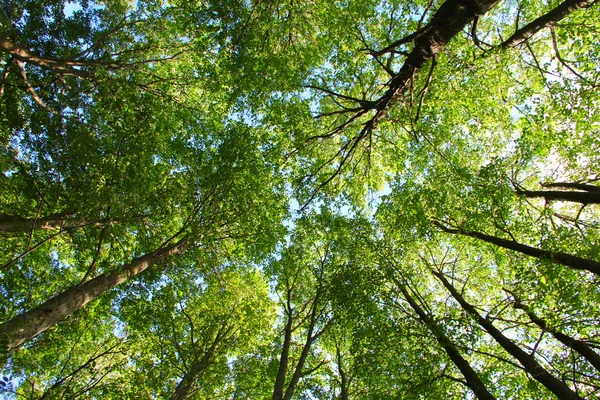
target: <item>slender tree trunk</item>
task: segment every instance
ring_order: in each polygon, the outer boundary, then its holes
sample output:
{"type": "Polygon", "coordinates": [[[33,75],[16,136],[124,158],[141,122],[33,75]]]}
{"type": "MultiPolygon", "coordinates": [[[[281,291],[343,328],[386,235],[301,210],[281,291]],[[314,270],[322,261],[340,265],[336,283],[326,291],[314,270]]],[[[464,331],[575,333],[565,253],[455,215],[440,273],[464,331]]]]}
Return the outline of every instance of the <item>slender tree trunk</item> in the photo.
{"type": "Polygon", "coordinates": [[[32,218],[30,219],[19,216],[15,216],[4,214],[0,214],[0,232],[29,232],[33,230],[44,230],[57,229],[62,227],[66,228],[86,223],[83,219],[67,218],[70,214],[66,212],[62,212],[39,218],[32,218]]]}
{"type": "Polygon", "coordinates": [[[223,338],[219,332],[216,336],[210,347],[203,355],[200,359],[194,360],[190,369],[184,376],[178,384],[172,399],[175,400],[182,400],[187,399],[193,384],[208,367],[215,352],[218,345],[219,345],[223,338]]]}
{"type": "Polygon", "coordinates": [[[528,39],[540,30],[544,28],[552,25],[563,19],[576,10],[587,7],[593,4],[593,1],[589,0],[567,0],[549,12],[539,17],[530,23],[519,29],[509,38],[501,44],[502,48],[514,47],[528,39]]]}
{"type": "Polygon", "coordinates": [[[343,358],[340,349],[336,345],[337,366],[338,372],[340,376],[340,382],[339,380],[340,388],[340,400],[349,400],[349,392],[350,380],[347,376],[343,368],[343,358]]]}
{"type": "Polygon", "coordinates": [[[134,259],[129,263],[97,277],[78,286],[74,286],[70,288],[32,309],[14,317],[0,326],[0,335],[6,335],[9,351],[30,340],[50,328],[105,292],[163,260],[172,255],[182,253],[188,242],[184,239],[177,243],[162,247],[151,253],[134,259]]]}
{"type": "Polygon", "coordinates": [[[560,399],[575,400],[583,399],[572,390],[564,383],[549,373],[537,362],[533,356],[527,353],[505,336],[487,319],[481,316],[474,307],[465,300],[462,296],[448,281],[443,274],[433,271],[433,274],[439,279],[465,311],[473,316],[481,327],[493,337],[497,343],[516,359],[517,359],[528,373],[553,393],[560,399]]]}
{"type": "Polygon", "coordinates": [[[307,337],[300,356],[296,365],[294,372],[283,397],[284,400],[291,400],[297,385],[302,375],[303,369],[311,347],[316,337],[313,334],[316,323],[319,297],[319,291],[318,291],[313,302],[311,309],[310,323],[307,332],[307,337]]]}
{"type": "Polygon", "coordinates": [[[553,252],[540,249],[513,241],[500,238],[473,231],[450,228],[436,221],[432,222],[445,232],[453,234],[459,234],[465,236],[473,237],[495,245],[533,257],[550,260],[574,269],[582,270],[586,270],[600,276],[600,262],[560,252],[553,252]]]}
{"type": "Polygon", "coordinates": [[[574,202],[584,204],[600,204],[600,192],[584,191],[536,191],[518,190],[515,192],[519,195],[531,198],[543,197],[548,201],[552,201],[554,200],[559,201],[574,202]]]}
{"type": "Polygon", "coordinates": [[[288,315],[285,329],[283,346],[281,353],[278,371],[276,378],[275,385],[273,393],[272,400],[282,400],[284,395],[285,381],[288,366],[289,356],[289,352],[291,345],[293,323],[292,308],[291,309],[290,294],[288,290],[287,299],[287,311],[288,315]]]}
{"type": "Polygon", "coordinates": [[[525,311],[529,318],[534,323],[544,331],[549,332],[553,337],[585,358],[589,363],[593,365],[596,370],[600,372],[600,355],[595,352],[588,344],[583,341],[573,338],[549,326],[544,319],[537,316],[531,309],[531,308],[521,302],[521,300],[515,297],[514,307],[525,311]]]}
{"type": "Polygon", "coordinates": [[[411,307],[417,314],[421,322],[425,324],[452,361],[461,372],[465,378],[467,385],[473,392],[478,399],[491,400],[495,398],[487,389],[477,374],[470,365],[467,360],[463,358],[461,354],[451,342],[443,333],[441,329],[438,325],[418,304],[412,297],[401,282],[395,280],[396,285],[399,289],[411,307]]]}

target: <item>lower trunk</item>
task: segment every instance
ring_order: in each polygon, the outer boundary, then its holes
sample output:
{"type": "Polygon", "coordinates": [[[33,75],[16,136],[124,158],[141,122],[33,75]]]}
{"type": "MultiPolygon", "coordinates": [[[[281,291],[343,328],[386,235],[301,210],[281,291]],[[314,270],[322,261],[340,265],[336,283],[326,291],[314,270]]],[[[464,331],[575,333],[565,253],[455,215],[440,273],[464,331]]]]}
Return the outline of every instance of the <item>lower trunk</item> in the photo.
{"type": "Polygon", "coordinates": [[[301,377],[304,366],[312,344],[315,339],[313,335],[317,317],[317,312],[319,293],[317,293],[313,302],[311,309],[310,324],[307,331],[307,338],[302,350],[301,354],[289,384],[285,392],[283,399],[286,400],[291,400],[295,391],[297,385],[301,377]]]}
{"type": "Polygon", "coordinates": [[[289,292],[288,294],[288,317],[285,328],[284,341],[280,358],[279,366],[272,398],[272,400],[282,400],[284,395],[285,381],[287,371],[289,352],[291,345],[293,320],[291,307],[289,304],[289,292]]]}
{"type": "Polygon", "coordinates": [[[497,237],[484,234],[479,232],[456,229],[449,228],[434,220],[434,224],[439,227],[445,232],[453,234],[458,234],[473,237],[498,246],[525,254],[532,257],[551,260],[563,265],[576,269],[589,271],[600,276],[600,262],[560,252],[552,252],[540,249],[513,241],[504,239],[497,237]]]}
{"type": "Polygon", "coordinates": [[[537,362],[533,356],[527,353],[505,336],[487,319],[482,317],[472,305],[468,303],[462,296],[448,281],[441,273],[433,272],[434,275],[439,279],[465,311],[475,317],[479,325],[495,339],[497,343],[516,359],[517,359],[528,373],[535,379],[543,385],[560,399],[575,400],[582,400],[580,396],[569,388],[566,384],[549,373],[537,362]]]}
{"type": "Polygon", "coordinates": [[[477,374],[472,368],[466,359],[465,360],[456,348],[442,332],[440,328],[434,320],[419,306],[406,289],[402,283],[396,281],[396,286],[398,287],[409,304],[417,314],[419,318],[427,327],[447,354],[451,360],[461,372],[465,378],[467,385],[473,392],[478,399],[494,400],[495,398],[487,389],[477,374]]]}
{"type": "Polygon", "coordinates": [[[172,255],[180,253],[185,249],[187,242],[183,241],[163,247],[151,253],[135,259],[119,268],[99,276],[79,286],[74,286],[57,295],[31,310],[25,312],[0,325],[0,335],[5,335],[8,342],[8,350],[11,350],[32,339],[47,330],[105,292],[172,255]]]}
{"type": "Polygon", "coordinates": [[[177,386],[172,400],[183,400],[188,398],[193,384],[207,368],[214,354],[216,348],[220,341],[220,337],[218,334],[211,346],[204,354],[200,360],[195,360],[191,367],[189,372],[187,372],[177,386]]]}

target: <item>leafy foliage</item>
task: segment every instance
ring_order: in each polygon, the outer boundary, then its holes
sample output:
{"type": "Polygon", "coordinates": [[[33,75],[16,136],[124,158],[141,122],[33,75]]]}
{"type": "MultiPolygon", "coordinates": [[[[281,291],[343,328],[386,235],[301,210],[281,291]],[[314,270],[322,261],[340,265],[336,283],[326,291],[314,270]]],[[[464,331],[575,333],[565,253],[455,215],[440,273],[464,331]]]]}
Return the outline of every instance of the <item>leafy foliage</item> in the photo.
{"type": "Polygon", "coordinates": [[[348,399],[533,398],[594,398],[600,394],[599,188],[600,76],[600,7],[589,0],[541,1],[537,0],[219,1],[49,1],[7,0],[0,8],[0,285],[0,393],[7,398],[196,398],[348,399]]]}

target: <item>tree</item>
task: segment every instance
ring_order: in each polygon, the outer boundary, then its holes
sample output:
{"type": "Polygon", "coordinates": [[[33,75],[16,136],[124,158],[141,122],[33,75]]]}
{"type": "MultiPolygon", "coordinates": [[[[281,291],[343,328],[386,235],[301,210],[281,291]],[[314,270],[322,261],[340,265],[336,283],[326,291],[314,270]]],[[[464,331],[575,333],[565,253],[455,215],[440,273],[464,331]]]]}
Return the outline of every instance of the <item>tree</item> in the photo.
{"type": "Polygon", "coordinates": [[[598,325],[600,321],[598,170],[600,107],[599,7],[595,1],[442,0],[286,1],[49,1],[7,0],[0,8],[0,356],[3,365],[0,389],[10,398],[271,398],[275,399],[520,398],[593,398],[600,393],[598,325]]]}

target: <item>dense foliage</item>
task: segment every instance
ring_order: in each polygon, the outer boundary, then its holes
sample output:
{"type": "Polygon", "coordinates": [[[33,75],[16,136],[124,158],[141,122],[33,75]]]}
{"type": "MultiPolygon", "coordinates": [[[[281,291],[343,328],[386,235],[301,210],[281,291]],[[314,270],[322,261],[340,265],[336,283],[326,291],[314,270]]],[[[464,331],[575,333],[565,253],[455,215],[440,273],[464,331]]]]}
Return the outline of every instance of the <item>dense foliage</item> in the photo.
{"type": "Polygon", "coordinates": [[[0,357],[0,396],[10,399],[186,399],[497,399],[597,398],[600,391],[600,7],[592,0],[361,0],[201,1],[5,0],[0,8],[0,357]]]}

